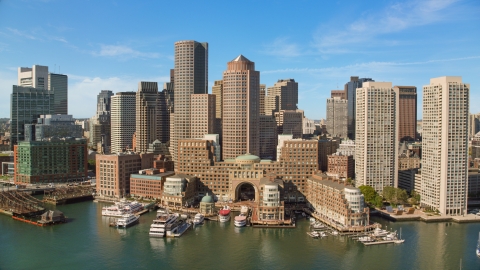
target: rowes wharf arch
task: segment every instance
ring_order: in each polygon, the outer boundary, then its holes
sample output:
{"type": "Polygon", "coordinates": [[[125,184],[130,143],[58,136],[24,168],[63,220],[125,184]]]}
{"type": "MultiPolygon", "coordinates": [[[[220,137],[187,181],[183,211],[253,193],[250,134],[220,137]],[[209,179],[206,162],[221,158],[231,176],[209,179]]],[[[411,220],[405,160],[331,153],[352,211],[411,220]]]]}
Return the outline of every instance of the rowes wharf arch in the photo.
{"type": "Polygon", "coordinates": [[[259,200],[260,183],[260,179],[264,177],[264,171],[260,169],[255,169],[254,164],[260,162],[260,158],[257,156],[247,153],[247,154],[239,156],[235,159],[236,162],[239,166],[239,168],[231,169],[229,173],[230,186],[230,190],[229,197],[237,201],[240,200],[245,200],[252,199],[251,196],[252,194],[244,194],[243,199],[241,189],[245,186],[251,185],[254,190],[254,202],[259,200]]]}

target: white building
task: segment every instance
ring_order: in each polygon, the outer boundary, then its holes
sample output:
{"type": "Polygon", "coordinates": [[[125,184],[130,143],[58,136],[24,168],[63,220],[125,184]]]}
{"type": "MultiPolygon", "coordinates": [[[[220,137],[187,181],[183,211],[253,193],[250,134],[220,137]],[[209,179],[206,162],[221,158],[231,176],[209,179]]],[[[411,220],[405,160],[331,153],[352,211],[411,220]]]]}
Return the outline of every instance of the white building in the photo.
{"type": "Polygon", "coordinates": [[[17,85],[20,86],[48,90],[48,66],[33,65],[33,68],[21,67],[18,68],[18,81],[17,85]]]}
{"type": "Polygon", "coordinates": [[[438,211],[443,214],[452,215],[461,215],[466,212],[468,165],[467,167],[468,143],[468,133],[469,93],[470,85],[462,82],[462,77],[445,76],[447,77],[432,78],[429,85],[423,86],[423,120],[422,147],[422,164],[420,196],[422,205],[438,211]]]}
{"type": "Polygon", "coordinates": [[[118,92],[116,95],[111,97],[111,153],[120,153],[127,149],[133,149],[132,140],[133,135],[136,129],[136,92],[118,92]]]}
{"type": "Polygon", "coordinates": [[[315,127],[314,120],[309,119],[305,117],[303,117],[303,134],[309,134],[309,135],[314,133],[315,129],[315,127]]]}

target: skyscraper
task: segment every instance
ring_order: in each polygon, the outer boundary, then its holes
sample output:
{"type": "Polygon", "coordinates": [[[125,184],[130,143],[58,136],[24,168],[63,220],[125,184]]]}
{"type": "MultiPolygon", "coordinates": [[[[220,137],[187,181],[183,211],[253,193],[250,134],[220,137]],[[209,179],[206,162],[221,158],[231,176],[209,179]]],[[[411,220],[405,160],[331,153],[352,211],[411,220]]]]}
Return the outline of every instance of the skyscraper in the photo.
{"type": "Polygon", "coordinates": [[[132,141],[132,137],[136,129],[136,92],[117,92],[116,95],[111,97],[111,153],[121,153],[128,149],[133,149],[132,141]]]}
{"type": "Polygon", "coordinates": [[[351,76],[350,81],[345,84],[346,99],[348,100],[348,137],[353,140],[355,140],[355,132],[356,128],[355,124],[356,108],[356,89],[361,87],[364,82],[374,81],[370,78],[360,78],[357,76],[351,76]]]}
{"type": "Polygon", "coordinates": [[[343,138],[347,138],[347,133],[348,127],[347,123],[348,117],[348,105],[347,100],[337,97],[327,99],[327,131],[330,135],[339,137],[343,138]]]}
{"type": "Polygon", "coordinates": [[[28,87],[33,88],[48,90],[48,66],[33,65],[33,68],[21,67],[18,68],[18,86],[28,87]]]}
{"type": "Polygon", "coordinates": [[[164,83],[163,90],[159,94],[158,103],[157,118],[157,139],[161,141],[162,143],[166,143],[170,141],[171,130],[170,129],[171,123],[170,119],[174,111],[174,100],[173,83],[171,82],[164,83]]]}
{"type": "Polygon", "coordinates": [[[113,92],[109,90],[102,90],[97,96],[97,108],[96,115],[90,119],[90,132],[89,145],[94,148],[101,153],[109,153],[111,145],[111,97],[113,96],[113,92]]]}
{"type": "Polygon", "coordinates": [[[432,78],[429,85],[423,86],[423,114],[421,187],[420,194],[422,205],[448,215],[460,215],[465,214],[467,206],[467,190],[468,168],[467,164],[468,146],[467,132],[468,128],[469,98],[470,85],[462,82],[462,77],[446,76],[447,77],[432,78]]]}
{"type": "Polygon", "coordinates": [[[223,74],[223,132],[223,144],[222,148],[223,154],[223,159],[231,159],[249,152],[254,155],[259,155],[259,124],[260,106],[259,102],[260,78],[260,73],[255,70],[255,64],[242,55],[227,63],[227,69],[223,74]]]}
{"type": "Polygon", "coordinates": [[[298,83],[293,79],[282,79],[277,81],[274,86],[267,89],[268,94],[265,99],[265,115],[274,115],[275,112],[279,112],[281,110],[296,110],[298,101],[298,83]]]}
{"type": "Polygon", "coordinates": [[[201,43],[191,40],[189,41],[181,41],[175,42],[175,61],[174,72],[175,80],[174,87],[175,103],[174,126],[174,131],[170,139],[171,144],[171,152],[174,162],[177,158],[177,141],[180,139],[187,139],[191,138],[191,118],[190,99],[192,94],[208,94],[208,42],[201,43]]]}
{"type": "Polygon", "coordinates": [[[398,92],[395,92],[390,82],[364,82],[361,88],[358,88],[356,92],[356,115],[355,166],[356,186],[367,185],[373,187],[377,192],[381,192],[385,186],[397,186],[398,178],[398,166],[397,162],[398,140],[398,92]]]}
{"type": "Polygon", "coordinates": [[[214,134],[216,130],[215,126],[216,106],[216,96],[211,94],[193,94],[191,97],[191,106],[190,104],[191,112],[191,138],[195,139],[204,138],[204,135],[209,134],[214,134]]]}
{"type": "Polygon", "coordinates": [[[417,91],[416,87],[412,86],[394,86],[395,91],[399,92],[399,129],[398,131],[399,135],[398,137],[401,142],[406,141],[413,141],[416,139],[417,125],[417,91]]]}
{"type": "Polygon", "coordinates": [[[223,92],[223,82],[222,80],[218,80],[214,82],[214,86],[212,86],[212,94],[216,96],[216,106],[215,127],[215,134],[217,134],[221,135],[222,125],[222,116],[223,112],[222,112],[223,92]]]}
{"type": "Polygon", "coordinates": [[[136,152],[146,153],[148,149],[148,145],[157,139],[157,120],[158,96],[159,98],[158,90],[158,86],[157,82],[142,82],[144,81],[138,83],[138,90],[136,94],[136,143],[135,148],[136,152]]]}
{"type": "Polygon", "coordinates": [[[62,74],[48,73],[48,89],[54,93],[54,114],[59,114],[68,115],[68,76],[62,74]]]}
{"type": "Polygon", "coordinates": [[[260,115],[265,115],[265,107],[266,89],[266,85],[264,84],[260,84],[260,115]]]}

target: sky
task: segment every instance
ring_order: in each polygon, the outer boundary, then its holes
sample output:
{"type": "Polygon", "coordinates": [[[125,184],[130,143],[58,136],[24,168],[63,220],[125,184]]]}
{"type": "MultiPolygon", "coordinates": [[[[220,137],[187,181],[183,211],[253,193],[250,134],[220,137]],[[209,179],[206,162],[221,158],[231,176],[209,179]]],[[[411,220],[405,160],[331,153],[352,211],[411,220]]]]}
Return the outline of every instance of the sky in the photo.
{"type": "Polygon", "coordinates": [[[50,72],[67,74],[69,81],[69,113],[76,118],[90,118],[96,113],[96,97],[101,90],[124,91],[137,91],[139,81],[156,81],[160,86],[169,81],[169,70],[174,67],[174,41],[193,40],[209,43],[209,93],[215,80],[220,80],[228,62],[241,54],[255,63],[256,70],[260,71],[261,83],[271,87],[280,79],[294,78],[299,84],[299,109],[305,110],[305,116],[311,119],[326,118],[326,101],[333,89],[342,89],[351,76],[367,77],[379,81],[391,82],[395,85],[412,85],[418,88],[418,119],[422,113],[422,86],[429,84],[430,78],[445,76],[462,76],[463,82],[470,83],[470,112],[480,113],[480,0],[387,1],[256,1],[252,0],[238,1],[138,1],[0,0],[0,117],[10,117],[10,97],[12,86],[17,84],[17,67],[30,67],[35,64],[48,66],[50,72]]]}

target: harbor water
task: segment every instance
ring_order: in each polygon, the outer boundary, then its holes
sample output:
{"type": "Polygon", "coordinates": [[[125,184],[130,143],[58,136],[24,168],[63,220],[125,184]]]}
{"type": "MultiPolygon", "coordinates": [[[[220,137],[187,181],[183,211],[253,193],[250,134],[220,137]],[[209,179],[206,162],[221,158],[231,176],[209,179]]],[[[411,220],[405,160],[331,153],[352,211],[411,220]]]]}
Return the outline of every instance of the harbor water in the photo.
{"type": "Polygon", "coordinates": [[[331,236],[321,239],[312,239],[306,233],[309,229],[309,221],[299,215],[296,229],[260,229],[248,227],[235,228],[232,221],[225,223],[209,221],[188,231],[180,238],[171,239],[159,238],[150,238],[148,234],[150,225],[155,216],[155,211],[141,216],[139,224],[123,229],[109,227],[109,217],[101,217],[101,207],[107,205],[102,203],[84,202],[56,207],[69,218],[69,223],[47,227],[38,227],[17,221],[8,216],[0,215],[0,269],[185,269],[461,269],[480,269],[480,258],[476,258],[475,251],[480,229],[480,223],[460,224],[455,223],[391,222],[375,219],[389,230],[402,230],[402,237],[406,243],[372,246],[366,246],[344,236],[331,236]]]}

